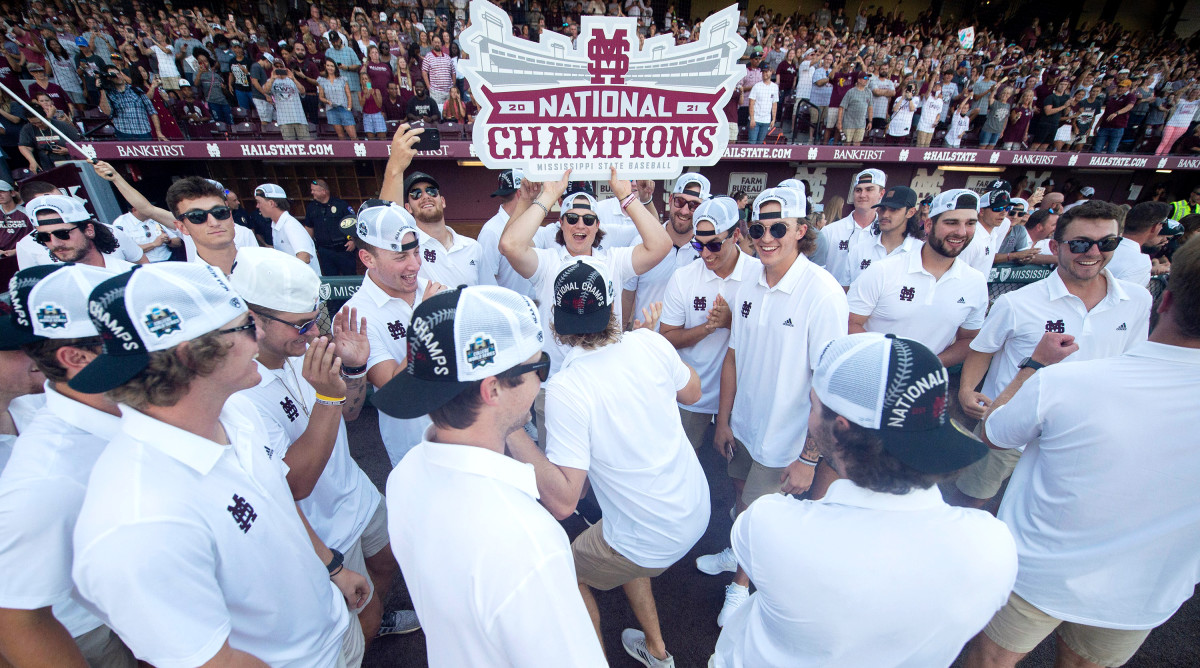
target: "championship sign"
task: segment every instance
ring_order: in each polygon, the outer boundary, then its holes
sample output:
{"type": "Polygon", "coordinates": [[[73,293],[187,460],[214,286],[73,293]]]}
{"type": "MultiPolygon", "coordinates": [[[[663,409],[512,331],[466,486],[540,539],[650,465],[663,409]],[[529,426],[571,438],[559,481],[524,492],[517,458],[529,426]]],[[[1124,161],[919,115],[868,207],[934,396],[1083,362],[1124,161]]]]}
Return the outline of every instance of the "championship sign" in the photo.
{"type": "Polygon", "coordinates": [[[639,50],[637,18],[584,16],[574,45],[568,36],[545,31],[537,43],[515,37],[508,14],[485,0],[471,1],[471,26],[460,35],[461,48],[470,55],[458,65],[468,78],[480,109],[474,124],[473,145],[476,155],[491,169],[521,168],[529,178],[540,181],[557,178],[569,168],[575,180],[607,180],[614,165],[623,178],[666,179],[677,177],[686,166],[714,165],[724,154],[728,141],[728,125],[722,109],[745,74],[745,66],[736,63],[746,44],[737,33],[738,13],[735,5],[713,15],[701,25],[699,41],[677,46],[671,34],[648,38],[639,50]]]}

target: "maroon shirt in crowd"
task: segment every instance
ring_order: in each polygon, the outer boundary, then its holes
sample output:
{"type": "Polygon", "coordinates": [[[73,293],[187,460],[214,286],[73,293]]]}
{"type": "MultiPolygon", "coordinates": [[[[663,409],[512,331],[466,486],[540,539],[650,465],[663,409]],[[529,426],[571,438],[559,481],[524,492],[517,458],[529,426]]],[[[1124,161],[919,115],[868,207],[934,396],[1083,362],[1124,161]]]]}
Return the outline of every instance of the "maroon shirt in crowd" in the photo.
{"type": "Polygon", "coordinates": [[[1135,104],[1137,99],[1135,94],[1131,92],[1123,96],[1114,95],[1108,98],[1105,104],[1104,116],[1100,124],[1100,128],[1127,128],[1129,120],[1129,112],[1118,114],[1110,121],[1109,116],[1124,108],[1135,104]]]}

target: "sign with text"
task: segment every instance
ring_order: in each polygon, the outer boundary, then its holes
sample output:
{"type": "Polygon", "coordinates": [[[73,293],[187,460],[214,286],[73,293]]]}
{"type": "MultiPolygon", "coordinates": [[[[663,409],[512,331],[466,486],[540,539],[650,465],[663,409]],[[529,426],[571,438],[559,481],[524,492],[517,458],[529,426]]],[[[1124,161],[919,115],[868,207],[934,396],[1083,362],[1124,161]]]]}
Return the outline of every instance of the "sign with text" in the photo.
{"type": "Polygon", "coordinates": [[[755,172],[751,173],[741,172],[734,172],[730,174],[728,190],[727,194],[730,196],[736,191],[742,191],[752,200],[758,196],[761,192],[767,188],[766,184],[768,176],[767,172],[755,172]]]}
{"type": "Polygon", "coordinates": [[[958,31],[958,40],[962,49],[970,50],[973,48],[975,39],[975,31],[973,26],[971,27],[963,28],[958,31]]]}
{"type": "Polygon", "coordinates": [[[735,5],[710,16],[701,26],[698,41],[677,46],[669,34],[646,39],[639,49],[637,18],[584,16],[574,45],[568,36],[545,31],[538,43],[514,37],[509,14],[485,0],[471,1],[471,25],[458,40],[470,58],[458,61],[481,107],[474,124],[473,143],[477,155],[490,169],[521,168],[529,178],[540,181],[559,177],[567,168],[573,170],[573,179],[605,180],[614,165],[623,178],[674,178],[687,166],[713,166],[723,155],[729,140],[723,109],[737,83],[744,77],[745,66],[736,63],[746,44],[737,33],[738,13],[735,5]]]}

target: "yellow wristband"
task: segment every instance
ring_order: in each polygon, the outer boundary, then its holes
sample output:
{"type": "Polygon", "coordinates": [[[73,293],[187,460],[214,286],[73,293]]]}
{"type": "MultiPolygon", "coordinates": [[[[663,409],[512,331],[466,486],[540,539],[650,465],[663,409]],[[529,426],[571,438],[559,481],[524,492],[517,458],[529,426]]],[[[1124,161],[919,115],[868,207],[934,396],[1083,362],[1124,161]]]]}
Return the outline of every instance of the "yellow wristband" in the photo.
{"type": "Polygon", "coordinates": [[[315,396],[318,401],[326,402],[331,403],[341,403],[347,401],[345,396],[337,398],[324,396],[324,395],[317,393],[315,396]]]}

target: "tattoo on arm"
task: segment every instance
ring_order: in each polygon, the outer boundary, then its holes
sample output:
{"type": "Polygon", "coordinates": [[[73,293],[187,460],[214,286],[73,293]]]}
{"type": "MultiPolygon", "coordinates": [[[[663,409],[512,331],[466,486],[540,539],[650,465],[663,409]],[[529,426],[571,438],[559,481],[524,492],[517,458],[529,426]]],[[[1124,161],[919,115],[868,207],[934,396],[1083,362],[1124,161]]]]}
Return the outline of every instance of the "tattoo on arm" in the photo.
{"type": "Polygon", "coordinates": [[[343,418],[348,421],[354,421],[359,415],[365,402],[366,388],[366,377],[345,380],[346,386],[346,395],[347,399],[342,409],[343,418]]]}
{"type": "Polygon", "coordinates": [[[821,454],[817,448],[815,440],[811,435],[807,437],[801,456],[801,457],[811,462],[817,461],[821,454]]]}

